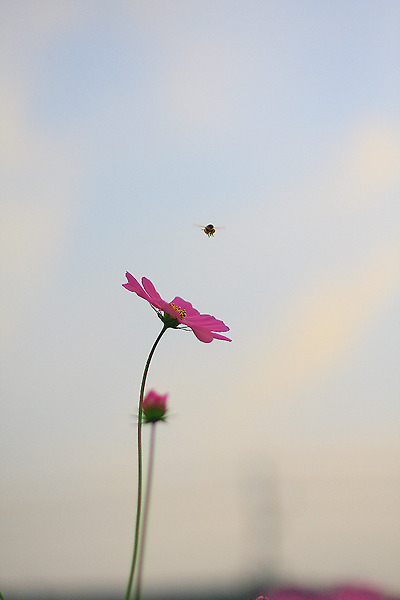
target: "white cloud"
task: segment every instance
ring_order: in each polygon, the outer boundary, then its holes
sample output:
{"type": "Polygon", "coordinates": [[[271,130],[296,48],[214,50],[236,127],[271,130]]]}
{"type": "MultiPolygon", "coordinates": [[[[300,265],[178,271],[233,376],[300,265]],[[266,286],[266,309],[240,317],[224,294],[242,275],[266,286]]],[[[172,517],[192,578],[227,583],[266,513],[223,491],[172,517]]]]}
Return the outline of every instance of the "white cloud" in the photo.
{"type": "Polygon", "coordinates": [[[25,310],[30,311],[42,291],[42,286],[54,268],[65,246],[71,221],[75,208],[74,178],[69,175],[79,176],[73,156],[64,150],[61,143],[33,126],[28,117],[29,91],[22,76],[15,74],[14,78],[2,77],[4,91],[0,103],[0,166],[3,173],[2,184],[2,200],[0,208],[0,236],[1,274],[7,294],[3,304],[3,312],[6,337],[8,341],[17,327],[22,327],[25,310]],[[25,302],[28,294],[29,302],[25,302]]]}
{"type": "Polygon", "coordinates": [[[303,287],[292,300],[275,324],[275,334],[270,335],[267,342],[252,355],[247,365],[249,377],[246,383],[250,388],[252,396],[264,404],[267,397],[269,401],[278,402],[289,395],[292,400],[294,394],[299,394],[321,377],[334,369],[337,363],[344,360],[356,350],[375,315],[382,309],[386,301],[391,298],[400,285],[400,247],[396,243],[381,250],[369,263],[355,266],[337,275],[328,274],[321,280],[317,280],[308,288],[303,287]]]}

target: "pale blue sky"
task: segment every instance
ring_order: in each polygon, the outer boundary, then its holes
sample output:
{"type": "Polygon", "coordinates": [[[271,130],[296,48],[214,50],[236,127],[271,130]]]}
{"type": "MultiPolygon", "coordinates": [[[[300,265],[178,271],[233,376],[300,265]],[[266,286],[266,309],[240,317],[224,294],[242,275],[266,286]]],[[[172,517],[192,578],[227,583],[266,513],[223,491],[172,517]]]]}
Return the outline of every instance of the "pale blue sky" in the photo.
{"type": "Polygon", "coordinates": [[[158,574],[146,573],[146,586],[198,585],[205,580],[223,586],[251,575],[258,563],[277,566],[281,577],[299,582],[366,581],[399,593],[400,416],[398,362],[399,351],[400,5],[395,1],[311,2],[179,2],[37,1],[0,2],[0,132],[3,353],[2,358],[2,580],[6,589],[109,586],[124,590],[130,557],[135,485],[134,420],[142,368],[161,324],[144,301],[123,289],[125,271],[150,278],[165,300],[180,294],[202,312],[214,314],[231,328],[232,343],[201,344],[190,332],[169,332],[160,345],[150,372],[149,386],[170,394],[171,422],[159,430],[157,475],[147,558],[158,574]],[[242,484],[250,476],[264,486],[273,472],[279,475],[281,541],[252,539],[251,495],[242,484]],[[210,223],[223,227],[211,240],[193,225],[210,223]]]}

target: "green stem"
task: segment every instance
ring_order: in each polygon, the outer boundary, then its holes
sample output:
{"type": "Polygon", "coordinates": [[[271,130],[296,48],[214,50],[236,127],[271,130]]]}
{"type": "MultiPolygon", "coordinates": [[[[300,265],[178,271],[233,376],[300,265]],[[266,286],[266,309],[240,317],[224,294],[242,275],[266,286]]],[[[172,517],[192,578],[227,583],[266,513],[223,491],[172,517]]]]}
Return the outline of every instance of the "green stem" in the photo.
{"type": "Polygon", "coordinates": [[[142,405],[147,375],[152,357],[157,346],[162,336],[169,326],[164,325],[163,328],[154,343],[147,360],[143,374],[140,392],[138,412],[138,433],[137,437],[138,459],[138,471],[137,506],[136,517],[135,534],[131,567],[125,596],[125,600],[130,600],[131,593],[137,560],[139,541],[141,517],[143,469],[142,466],[143,461],[142,456],[142,423],[143,419],[142,412],[142,405]]]}
{"type": "Polygon", "coordinates": [[[145,543],[146,533],[148,518],[150,502],[153,473],[154,458],[155,438],[155,429],[156,421],[151,424],[151,433],[149,453],[148,467],[146,487],[143,512],[142,529],[138,570],[136,585],[135,598],[136,600],[140,600],[141,596],[141,583],[143,570],[143,566],[145,543]]]}

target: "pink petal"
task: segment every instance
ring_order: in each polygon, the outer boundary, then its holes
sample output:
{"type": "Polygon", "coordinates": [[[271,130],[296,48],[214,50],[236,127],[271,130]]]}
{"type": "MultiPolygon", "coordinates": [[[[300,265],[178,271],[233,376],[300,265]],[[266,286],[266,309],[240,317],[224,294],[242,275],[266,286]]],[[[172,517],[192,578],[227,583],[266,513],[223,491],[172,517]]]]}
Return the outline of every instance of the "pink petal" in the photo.
{"type": "Polygon", "coordinates": [[[128,280],[128,283],[121,285],[124,287],[128,290],[134,292],[138,295],[144,299],[148,300],[148,296],[139,283],[129,272],[126,272],[126,276],[128,280]]]}
{"type": "Polygon", "coordinates": [[[208,343],[214,339],[218,339],[226,341],[233,341],[226,337],[212,331],[208,328],[198,327],[189,325],[192,329],[196,337],[201,341],[208,343]]]}
{"type": "Polygon", "coordinates": [[[150,280],[145,277],[142,277],[142,281],[143,287],[153,302],[152,303],[160,308],[162,308],[162,306],[157,306],[166,302],[161,298],[161,297],[150,280]]]}
{"type": "MultiPolygon", "coordinates": [[[[229,331],[229,327],[228,327],[221,321],[210,315],[204,314],[206,315],[200,315],[196,317],[190,317],[190,322],[198,326],[204,327],[208,327],[213,330],[220,331],[229,331]]],[[[189,323],[189,318],[188,321],[189,323]]]]}
{"type": "Polygon", "coordinates": [[[200,329],[196,329],[192,328],[193,332],[197,338],[201,341],[205,343],[209,343],[213,341],[214,338],[212,334],[209,330],[200,329]]]}
{"type": "Polygon", "coordinates": [[[180,297],[175,297],[172,301],[173,304],[178,307],[185,310],[186,312],[186,317],[190,317],[191,318],[196,316],[200,316],[200,313],[194,308],[190,302],[186,301],[180,297]]]}
{"type": "Polygon", "coordinates": [[[147,289],[143,289],[137,280],[127,271],[126,275],[128,282],[127,284],[123,284],[123,286],[130,291],[134,292],[141,297],[157,308],[164,310],[167,303],[161,298],[151,282],[151,281],[145,278],[142,278],[142,281],[145,285],[147,289]]]}
{"type": "Polygon", "coordinates": [[[231,342],[232,341],[229,337],[228,339],[227,337],[213,332],[212,334],[214,339],[217,339],[231,342]]]}
{"type": "Polygon", "coordinates": [[[229,327],[226,326],[223,322],[212,317],[210,318],[206,314],[203,319],[202,315],[198,318],[188,318],[186,323],[190,326],[205,328],[207,328],[213,331],[229,331],[229,327]]]}

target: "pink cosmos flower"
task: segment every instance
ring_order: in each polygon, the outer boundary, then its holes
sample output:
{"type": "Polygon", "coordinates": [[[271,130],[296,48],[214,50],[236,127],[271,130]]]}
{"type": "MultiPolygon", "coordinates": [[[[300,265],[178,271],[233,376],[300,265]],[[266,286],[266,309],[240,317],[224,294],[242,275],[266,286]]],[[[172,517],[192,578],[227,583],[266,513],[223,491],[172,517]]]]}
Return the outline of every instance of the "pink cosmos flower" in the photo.
{"type": "Polygon", "coordinates": [[[142,285],[128,272],[126,272],[128,283],[122,285],[128,290],[136,293],[137,295],[146,300],[157,310],[160,318],[166,326],[176,328],[180,325],[184,325],[191,329],[197,338],[201,341],[207,343],[211,342],[215,339],[230,341],[230,339],[215,332],[225,332],[230,330],[223,322],[208,314],[201,314],[188,302],[177,296],[169,303],[162,299],[150,280],[144,277],[142,279],[142,285]]]}
{"type": "Polygon", "coordinates": [[[148,423],[152,422],[153,423],[160,420],[165,420],[165,415],[167,411],[167,404],[168,394],[162,395],[158,394],[155,390],[150,390],[146,395],[143,400],[142,404],[142,408],[145,422],[148,423]]]}

